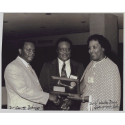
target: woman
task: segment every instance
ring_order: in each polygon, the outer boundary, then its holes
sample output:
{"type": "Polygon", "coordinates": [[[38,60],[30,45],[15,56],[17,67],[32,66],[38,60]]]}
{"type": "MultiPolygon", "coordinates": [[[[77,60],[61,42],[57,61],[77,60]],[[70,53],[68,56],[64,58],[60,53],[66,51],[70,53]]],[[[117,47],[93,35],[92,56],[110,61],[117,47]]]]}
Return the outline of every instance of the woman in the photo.
{"type": "MultiPolygon", "coordinates": [[[[120,91],[121,86],[120,79],[119,71],[117,65],[107,57],[107,53],[110,48],[110,45],[107,39],[101,35],[96,35],[96,34],[89,37],[87,42],[89,47],[89,52],[91,60],[92,60],[87,67],[81,79],[81,85],[80,87],[82,94],[83,97],[88,96],[92,98],[89,101],[89,103],[81,103],[81,105],[80,110],[89,111],[87,110],[98,111],[118,111],[120,106],[120,97],[121,89],[120,91]]],[[[77,96],[70,95],[69,98],[77,100],[85,100],[80,97],[76,95],[77,96]]]]}

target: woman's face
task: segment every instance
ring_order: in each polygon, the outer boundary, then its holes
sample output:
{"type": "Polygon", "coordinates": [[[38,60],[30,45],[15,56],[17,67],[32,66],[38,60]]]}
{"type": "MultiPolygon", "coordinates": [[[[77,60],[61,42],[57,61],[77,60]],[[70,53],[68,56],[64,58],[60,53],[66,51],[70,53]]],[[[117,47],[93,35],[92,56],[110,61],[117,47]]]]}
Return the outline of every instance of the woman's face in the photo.
{"type": "Polygon", "coordinates": [[[91,59],[95,61],[99,61],[103,59],[105,55],[104,52],[104,48],[102,48],[98,41],[93,40],[89,42],[89,52],[91,59]]]}

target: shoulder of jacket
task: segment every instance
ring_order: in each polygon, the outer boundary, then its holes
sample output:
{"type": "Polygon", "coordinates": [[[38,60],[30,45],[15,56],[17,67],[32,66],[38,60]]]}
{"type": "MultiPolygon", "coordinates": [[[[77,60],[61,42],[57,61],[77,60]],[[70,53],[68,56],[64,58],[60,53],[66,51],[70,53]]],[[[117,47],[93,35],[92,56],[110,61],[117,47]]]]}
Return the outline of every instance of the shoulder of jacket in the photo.
{"type": "Polygon", "coordinates": [[[71,63],[72,63],[79,66],[83,66],[83,64],[79,62],[75,61],[71,59],[71,63]]]}
{"type": "Polygon", "coordinates": [[[56,60],[52,60],[44,63],[44,65],[48,65],[55,64],[57,60],[55,59],[56,60]]]}
{"type": "Polygon", "coordinates": [[[17,62],[14,60],[8,64],[5,69],[6,70],[12,70],[19,69],[20,71],[20,67],[19,67],[17,62]]]}

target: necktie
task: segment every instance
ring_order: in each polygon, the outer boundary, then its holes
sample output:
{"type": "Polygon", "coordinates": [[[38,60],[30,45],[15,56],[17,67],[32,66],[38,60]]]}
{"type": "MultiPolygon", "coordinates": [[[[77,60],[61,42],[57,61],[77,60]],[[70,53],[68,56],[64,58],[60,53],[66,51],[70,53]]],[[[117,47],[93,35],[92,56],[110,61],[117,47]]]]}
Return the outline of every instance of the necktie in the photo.
{"type": "Polygon", "coordinates": [[[65,67],[66,66],[65,61],[62,67],[61,73],[61,77],[67,77],[65,67]]]}
{"type": "Polygon", "coordinates": [[[30,64],[28,62],[28,66],[27,66],[29,71],[35,76],[35,75],[32,68],[30,64]]]}
{"type": "MultiPolygon", "coordinates": [[[[61,109],[64,110],[68,110],[70,107],[68,104],[69,99],[66,98],[68,97],[61,96],[61,100],[63,100],[63,103],[61,105],[61,109]],[[68,100],[68,101],[67,102],[67,100],[68,100]]],[[[64,61],[61,72],[61,77],[63,77],[67,78],[66,69],[65,71],[66,65],[64,61]]]]}

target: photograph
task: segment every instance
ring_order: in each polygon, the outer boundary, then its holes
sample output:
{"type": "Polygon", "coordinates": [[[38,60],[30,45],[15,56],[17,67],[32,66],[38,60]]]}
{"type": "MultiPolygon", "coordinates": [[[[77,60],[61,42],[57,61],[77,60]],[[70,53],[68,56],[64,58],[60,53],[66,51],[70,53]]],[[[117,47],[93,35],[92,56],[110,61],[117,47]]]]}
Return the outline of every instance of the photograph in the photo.
{"type": "Polygon", "coordinates": [[[57,12],[48,13],[38,12],[40,13],[32,12],[7,12],[3,14],[2,40],[1,73],[1,110],[14,111],[40,112],[62,112],[62,111],[75,113],[76,112],[113,112],[116,113],[123,111],[123,51],[124,16],[124,13],[115,12],[115,13],[108,12],[104,13],[99,12],[97,13],[69,12],[65,13],[57,12]]]}

